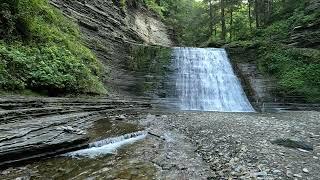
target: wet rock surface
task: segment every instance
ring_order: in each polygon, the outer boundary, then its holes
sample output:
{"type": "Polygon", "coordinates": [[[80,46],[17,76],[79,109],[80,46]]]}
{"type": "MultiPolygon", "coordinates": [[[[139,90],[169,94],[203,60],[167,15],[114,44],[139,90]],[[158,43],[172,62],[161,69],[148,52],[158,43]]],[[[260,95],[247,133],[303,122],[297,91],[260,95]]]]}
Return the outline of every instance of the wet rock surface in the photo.
{"type": "Polygon", "coordinates": [[[98,99],[92,99],[52,98],[16,98],[9,97],[0,99],[0,107],[4,110],[0,110],[0,166],[4,166],[10,164],[42,157],[46,157],[84,147],[88,144],[89,140],[88,129],[93,126],[96,121],[109,117],[116,113],[126,112],[130,115],[130,111],[147,109],[151,107],[148,103],[130,101],[98,99]],[[131,107],[135,104],[135,108],[131,107]]]}
{"type": "MultiPolygon", "coordinates": [[[[227,113],[205,112],[155,112],[149,111],[148,114],[141,114],[129,115],[124,113],[115,115],[108,121],[103,121],[95,125],[97,129],[87,132],[91,135],[97,136],[114,136],[114,132],[110,132],[110,125],[116,122],[127,123],[143,128],[149,133],[146,139],[120,148],[115,155],[105,156],[94,159],[72,159],[64,157],[59,157],[29,164],[18,168],[11,168],[1,171],[3,179],[10,179],[20,177],[30,177],[36,179],[42,179],[50,177],[54,179],[82,179],[86,178],[123,179],[318,179],[320,167],[319,159],[320,155],[320,112],[293,112],[268,114],[250,113],[227,113]],[[279,139],[297,143],[294,148],[275,143],[279,139]],[[301,149],[301,143],[311,145],[313,149],[301,149]],[[118,121],[115,117],[126,116],[125,120],[118,121]]],[[[137,131],[137,128],[130,128],[126,131],[137,131]]],[[[124,132],[117,130],[119,135],[124,132]]]]}

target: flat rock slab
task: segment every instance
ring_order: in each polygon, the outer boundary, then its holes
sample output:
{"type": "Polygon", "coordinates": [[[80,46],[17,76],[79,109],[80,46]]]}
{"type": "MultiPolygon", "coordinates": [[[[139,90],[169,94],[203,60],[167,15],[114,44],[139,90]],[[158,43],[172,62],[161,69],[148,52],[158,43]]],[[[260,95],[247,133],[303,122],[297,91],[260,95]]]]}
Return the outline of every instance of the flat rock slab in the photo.
{"type": "Polygon", "coordinates": [[[83,133],[78,132],[85,132],[86,128],[91,126],[92,120],[99,116],[89,112],[84,112],[82,113],[77,113],[62,115],[56,115],[39,118],[25,119],[20,119],[22,120],[6,123],[0,123],[0,166],[19,161],[31,159],[37,157],[41,157],[60,152],[65,151],[71,148],[79,148],[79,146],[87,145],[88,137],[83,133]],[[66,130],[66,126],[74,128],[74,132],[66,130]]]}
{"type": "Polygon", "coordinates": [[[0,167],[19,162],[58,154],[81,148],[88,145],[89,137],[87,131],[97,120],[111,116],[116,113],[120,112],[129,111],[143,110],[151,108],[151,104],[146,101],[130,101],[118,99],[104,98],[47,98],[25,97],[14,96],[12,97],[0,97],[0,167]]]}

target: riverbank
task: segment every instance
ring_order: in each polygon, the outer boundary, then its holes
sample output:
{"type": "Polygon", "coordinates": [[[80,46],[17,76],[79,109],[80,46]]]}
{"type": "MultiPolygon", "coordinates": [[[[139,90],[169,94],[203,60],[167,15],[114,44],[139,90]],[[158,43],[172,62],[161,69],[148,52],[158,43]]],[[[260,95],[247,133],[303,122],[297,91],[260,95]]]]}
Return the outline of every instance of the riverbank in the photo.
{"type": "Polygon", "coordinates": [[[145,140],[120,148],[115,155],[105,156],[92,159],[85,158],[79,159],[60,157],[32,163],[22,167],[10,168],[1,172],[4,179],[10,179],[20,177],[46,178],[50,177],[59,178],[86,178],[91,177],[95,178],[124,179],[224,179],[232,178],[245,179],[253,178],[262,179],[318,179],[319,173],[320,143],[319,139],[320,125],[320,112],[292,112],[268,114],[250,113],[227,113],[205,112],[160,112],[151,111],[123,121],[142,127],[153,135],[148,135],[145,140]]]}

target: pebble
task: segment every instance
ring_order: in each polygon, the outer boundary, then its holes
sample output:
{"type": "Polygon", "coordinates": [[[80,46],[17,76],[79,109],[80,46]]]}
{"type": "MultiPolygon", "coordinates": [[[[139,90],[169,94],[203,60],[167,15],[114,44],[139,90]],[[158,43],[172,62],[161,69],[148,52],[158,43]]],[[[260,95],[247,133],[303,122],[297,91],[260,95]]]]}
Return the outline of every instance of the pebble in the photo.
{"type": "Polygon", "coordinates": [[[24,177],[19,177],[15,178],[15,180],[28,180],[30,178],[24,177]]]}
{"type": "Polygon", "coordinates": [[[298,149],[300,152],[309,153],[309,151],[302,149],[298,148],[298,149]]]}
{"type": "Polygon", "coordinates": [[[10,171],[8,170],[3,171],[1,173],[2,175],[6,175],[10,173],[10,171]]]}
{"type": "Polygon", "coordinates": [[[273,170],[273,173],[278,174],[282,172],[279,170],[273,170]]]}
{"type": "Polygon", "coordinates": [[[302,175],[298,174],[294,174],[293,176],[298,178],[302,178],[302,175]]]}
{"type": "Polygon", "coordinates": [[[125,115],[119,115],[121,116],[116,116],[116,120],[120,120],[121,121],[126,119],[125,115]]]}
{"type": "Polygon", "coordinates": [[[255,178],[256,177],[264,177],[268,175],[267,172],[262,171],[264,172],[260,172],[254,173],[255,178]]]}
{"type": "Polygon", "coordinates": [[[292,172],[289,170],[288,169],[286,173],[287,177],[292,177],[292,172]]]}

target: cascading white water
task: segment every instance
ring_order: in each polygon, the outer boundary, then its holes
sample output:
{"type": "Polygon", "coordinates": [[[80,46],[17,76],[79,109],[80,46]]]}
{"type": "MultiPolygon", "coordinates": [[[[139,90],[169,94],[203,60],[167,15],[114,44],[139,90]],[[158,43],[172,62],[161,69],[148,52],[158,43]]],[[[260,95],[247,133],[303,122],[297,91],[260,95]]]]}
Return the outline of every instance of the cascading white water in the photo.
{"type": "Polygon", "coordinates": [[[127,134],[117,137],[112,138],[108,138],[103,140],[91,143],[90,143],[88,148],[79,150],[65,154],[67,156],[76,157],[74,158],[83,157],[94,158],[98,156],[109,154],[114,154],[116,150],[122,146],[127,144],[131,144],[139,140],[143,139],[147,136],[147,132],[141,131],[137,132],[133,133],[127,134]]]}
{"type": "Polygon", "coordinates": [[[225,50],[220,48],[194,48],[178,47],[173,49],[173,59],[175,71],[176,93],[178,100],[178,105],[181,110],[219,111],[224,112],[253,112],[254,110],[247,98],[237,77],[234,72],[225,50]]]}

